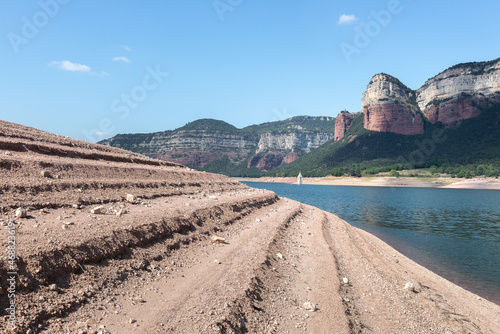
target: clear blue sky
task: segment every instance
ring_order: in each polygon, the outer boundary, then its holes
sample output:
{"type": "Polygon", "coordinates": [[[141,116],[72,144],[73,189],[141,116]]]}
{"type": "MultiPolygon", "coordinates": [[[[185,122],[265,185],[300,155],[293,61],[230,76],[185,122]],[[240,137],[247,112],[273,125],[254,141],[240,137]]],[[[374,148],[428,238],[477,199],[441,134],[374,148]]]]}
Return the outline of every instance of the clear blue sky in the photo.
{"type": "Polygon", "coordinates": [[[457,63],[500,58],[500,1],[428,0],[355,1],[312,0],[304,1],[212,0],[197,1],[165,0],[136,1],[120,0],[51,0],[31,1],[3,0],[0,16],[0,119],[20,123],[63,135],[93,141],[121,133],[150,132],[173,129],[200,118],[222,119],[238,127],[300,115],[317,115],[334,116],[344,109],[354,112],[361,110],[361,95],[374,74],[384,72],[394,75],[411,88],[417,89],[430,77],[457,63]]]}

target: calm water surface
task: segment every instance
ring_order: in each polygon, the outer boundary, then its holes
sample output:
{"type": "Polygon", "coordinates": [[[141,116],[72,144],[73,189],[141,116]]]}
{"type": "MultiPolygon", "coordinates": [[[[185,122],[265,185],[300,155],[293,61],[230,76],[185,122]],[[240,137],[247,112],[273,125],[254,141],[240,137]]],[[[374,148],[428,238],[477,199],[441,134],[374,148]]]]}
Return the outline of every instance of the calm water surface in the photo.
{"type": "Polygon", "coordinates": [[[455,283],[500,305],[500,191],[494,190],[365,187],[345,186],[295,185],[274,183],[244,182],[252,187],[272,190],[279,196],[290,198],[322,209],[333,213],[355,226],[374,234],[410,258],[429,269],[455,283]]]}

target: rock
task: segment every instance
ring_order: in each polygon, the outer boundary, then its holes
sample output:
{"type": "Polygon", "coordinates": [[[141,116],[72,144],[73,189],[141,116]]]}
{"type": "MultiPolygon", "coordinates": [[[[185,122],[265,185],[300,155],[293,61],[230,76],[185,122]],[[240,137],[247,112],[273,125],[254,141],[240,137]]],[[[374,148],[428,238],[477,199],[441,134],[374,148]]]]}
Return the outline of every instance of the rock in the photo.
{"type": "Polygon", "coordinates": [[[210,195],[209,198],[212,199],[217,199],[217,196],[213,195],[210,195]]]}
{"type": "Polygon", "coordinates": [[[135,196],[131,194],[127,194],[126,197],[126,201],[130,203],[134,203],[136,201],[136,197],[135,196]]]}
{"type": "Polygon", "coordinates": [[[104,206],[98,206],[91,210],[91,213],[94,214],[104,214],[108,211],[107,210],[104,206]]]}
{"type": "Polygon", "coordinates": [[[73,204],[72,207],[76,209],[80,209],[82,207],[78,204],[73,204]]]}
{"type": "Polygon", "coordinates": [[[277,253],[277,257],[281,260],[284,260],[284,258],[282,254],[281,253],[277,253]]]}
{"type": "Polygon", "coordinates": [[[217,258],[216,260],[215,258],[214,263],[218,264],[222,264],[221,263],[217,258]]]}
{"type": "Polygon", "coordinates": [[[43,208],[38,211],[41,213],[48,214],[49,212],[49,210],[45,208],[43,208]]]}
{"type": "Polygon", "coordinates": [[[284,154],[280,152],[267,152],[262,159],[260,159],[256,166],[259,169],[263,171],[268,171],[276,168],[281,165],[284,159],[284,154]]]}
{"type": "Polygon", "coordinates": [[[15,217],[18,218],[25,218],[27,217],[27,213],[25,209],[21,207],[20,207],[16,209],[15,213],[15,217]]]}
{"type": "Polygon", "coordinates": [[[44,177],[49,178],[51,176],[50,172],[46,171],[47,170],[42,170],[41,172],[41,176],[44,177]]]}
{"type": "Polygon", "coordinates": [[[334,139],[335,142],[341,140],[350,127],[351,127],[352,123],[361,113],[350,113],[346,111],[341,111],[343,112],[339,113],[335,120],[335,124],[334,139]]]}
{"type": "Polygon", "coordinates": [[[225,242],[225,238],[219,237],[214,235],[214,236],[211,237],[211,242],[214,243],[219,243],[224,244],[225,242]]]}
{"type": "Polygon", "coordinates": [[[84,202],[82,198],[82,197],[79,196],[77,199],[78,204],[79,203],[83,203],[84,202]]]}
{"type": "Polygon", "coordinates": [[[80,329],[87,329],[88,327],[87,323],[85,322],[77,321],[76,324],[77,328],[80,329]]]}
{"type": "Polygon", "coordinates": [[[124,208],[120,208],[120,209],[116,214],[117,216],[121,216],[129,212],[124,208]]]}
{"type": "Polygon", "coordinates": [[[254,221],[259,222],[263,221],[262,220],[258,218],[254,221]]]}
{"type": "Polygon", "coordinates": [[[316,304],[314,304],[310,302],[307,302],[303,303],[303,308],[306,310],[308,310],[312,312],[315,312],[317,309],[315,305],[316,304]]]}
{"type": "Polygon", "coordinates": [[[387,74],[377,74],[371,80],[362,98],[362,102],[364,117],[364,128],[370,130],[382,132],[390,132],[399,134],[410,135],[422,134],[424,131],[424,122],[419,108],[415,101],[415,92],[407,87],[397,79],[387,74]]]}
{"type": "Polygon", "coordinates": [[[69,225],[74,225],[74,222],[64,222],[64,225],[71,226],[69,225]]]}
{"type": "Polygon", "coordinates": [[[89,326],[96,326],[97,324],[98,323],[94,320],[90,318],[88,320],[87,318],[86,324],[89,326]]]}
{"type": "Polygon", "coordinates": [[[130,318],[129,321],[130,324],[136,323],[138,321],[136,319],[132,318],[130,318]]]}
{"type": "Polygon", "coordinates": [[[349,283],[349,279],[347,277],[343,277],[342,282],[343,280],[343,284],[348,285],[349,283]]]}
{"type": "Polygon", "coordinates": [[[57,285],[56,284],[52,284],[48,286],[49,290],[54,291],[58,290],[57,289],[57,285]]]}
{"type": "Polygon", "coordinates": [[[409,282],[407,282],[404,287],[404,289],[412,292],[416,292],[415,285],[413,283],[409,282]]]}
{"type": "Polygon", "coordinates": [[[134,297],[130,299],[132,300],[132,301],[140,303],[146,303],[146,301],[141,297],[134,297]]]}

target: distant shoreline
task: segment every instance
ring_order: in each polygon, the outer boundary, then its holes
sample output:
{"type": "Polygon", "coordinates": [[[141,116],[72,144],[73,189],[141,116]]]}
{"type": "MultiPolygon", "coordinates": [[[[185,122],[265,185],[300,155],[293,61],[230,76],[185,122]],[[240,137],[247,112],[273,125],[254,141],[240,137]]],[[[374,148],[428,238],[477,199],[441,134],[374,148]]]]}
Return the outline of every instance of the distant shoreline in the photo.
{"type": "MultiPolygon", "coordinates": [[[[359,186],[382,187],[410,187],[433,188],[456,189],[472,189],[495,190],[500,190],[500,179],[492,178],[474,178],[470,179],[456,178],[438,178],[394,177],[363,177],[359,178],[351,177],[330,177],[303,177],[303,184],[312,185],[359,186]]],[[[296,184],[296,177],[272,177],[250,178],[241,178],[237,177],[232,179],[242,182],[254,182],[277,183],[296,184]]]]}

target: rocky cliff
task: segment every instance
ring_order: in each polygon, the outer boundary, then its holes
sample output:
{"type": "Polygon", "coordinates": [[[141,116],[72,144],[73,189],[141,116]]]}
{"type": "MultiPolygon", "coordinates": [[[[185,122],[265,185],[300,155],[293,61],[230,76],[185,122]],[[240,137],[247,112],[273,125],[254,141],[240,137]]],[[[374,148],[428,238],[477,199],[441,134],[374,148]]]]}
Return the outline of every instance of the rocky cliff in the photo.
{"type": "Polygon", "coordinates": [[[479,62],[460,64],[450,68],[430,79],[417,91],[417,102],[420,108],[431,123],[441,122],[446,125],[452,125],[461,120],[478,116],[485,107],[500,100],[499,96],[500,88],[500,58],[495,60],[486,62],[479,62]]]}
{"type": "Polygon", "coordinates": [[[369,130],[384,132],[390,132],[407,135],[421,134],[424,132],[423,119],[415,99],[415,92],[408,88],[397,79],[389,75],[382,73],[374,76],[368,86],[362,98],[362,104],[364,115],[364,127],[369,130]]]}
{"type": "MultiPolygon", "coordinates": [[[[428,80],[422,87],[415,91],[407,87],[397,79],[389,75],[383,73],[375,75],[370,82],[362,98],[362,104],[364,115],[364,127],[369,130],[409,135],[422,134],[424,130],[424,117],[431,123],[441,122],[446,126],[452,126],[462,120],[478,116],[484,108],[500,101],[500,58],[492,61],[459,64],[448,69],[428,80]]],[[[336,129],[336,136],[337,140],[343,137],[342,128],[347,127],[342,124],[350,121],[339,117],[337,121],[339,129],[336,129]]]]}
{"type": "Polygon", "coordinates": [[[343,138],[345,134],[351,126],[353,121],[359,116],[362,114],[360,113],[348,113],[350,112],[344,110],[337,116],[335,120],[335,124],[334,141],[336,142],[343,138]]]}
{"type": "Polygon", "coordinates": [[[208,163],[226,157],[236,165],[245,164],[245,168],[256,167],[261,170],[270,170],[277,167],[281,164],[293,161],[299,157],[310,152],[333,138],[334,125],[335,119],[331,117],[317,117],[301,116],[282,121],[261,124],[239,129],[225,122],[208,119],[197,120],[173,131],[167,131],[148,134],[130,134],[118,135],[100,143],[129,150],[167,161],[173,161],[191,167],[203,167],[208,163]]]}
{"type": "Polygon", "coordinates": [[[307,153],[317,148],[334,137],[333,133],[323,133],[304,131],[293,132],[281,134],[265,133],[261,134],[258,144],[258,148],[257,153],[277,149],[281,151],[301,150],[307,153]]]}

